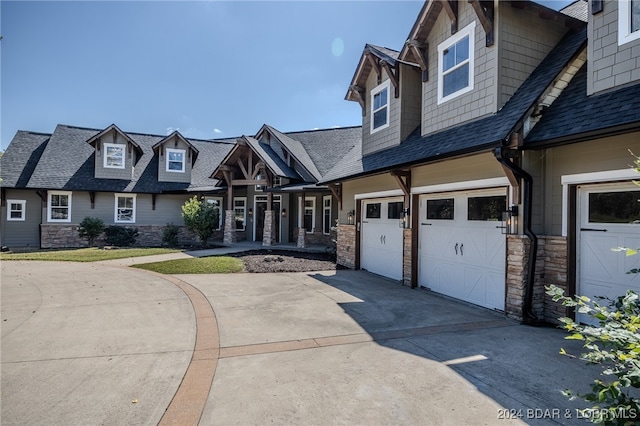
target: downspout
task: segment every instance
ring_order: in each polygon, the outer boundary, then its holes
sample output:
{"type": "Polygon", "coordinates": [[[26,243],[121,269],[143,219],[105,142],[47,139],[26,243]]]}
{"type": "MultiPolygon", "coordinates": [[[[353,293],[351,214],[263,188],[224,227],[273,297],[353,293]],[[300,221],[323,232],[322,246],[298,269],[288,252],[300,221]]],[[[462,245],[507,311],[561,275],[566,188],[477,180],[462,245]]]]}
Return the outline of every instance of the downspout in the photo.
{"type": "Polygon", "coordinates": [[[534,324],[541,321],[533,311],[532,306],[538,243],[538,238],[531,228],[532,208],[532,194],[533,180],[532,176],[507,157],[506,153],[509,149],[507,145],[508,141],[506,139],[502,146],[495,148],[494,153],[497,160],[504,166],[513,172],[515,176],[524,182],[523,207],[523,227],[524,233],[530,241],[530,245],[528,267],[526,279],[525,292],[523,306],[523,323],[528,324],[534,324]]]}

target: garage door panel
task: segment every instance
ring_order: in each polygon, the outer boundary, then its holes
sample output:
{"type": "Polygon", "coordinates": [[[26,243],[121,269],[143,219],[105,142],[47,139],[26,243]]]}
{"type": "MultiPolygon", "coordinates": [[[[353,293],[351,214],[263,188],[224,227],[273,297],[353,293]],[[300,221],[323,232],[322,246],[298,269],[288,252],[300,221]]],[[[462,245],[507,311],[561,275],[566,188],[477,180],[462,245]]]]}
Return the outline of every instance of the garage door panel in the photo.
{"type": "Polygon", "coordinates": [[[506,238],[496,226],[498,222],[487,220],[468,220],[467,207],[469,197],[483,197],[488,194],[494,197],[503,190],[492,190],[484,191],[473,191],[422,197],[419,214],[421,222],[426,221],[429,225],[420,227],[419,237],[419,271],[418,284],[440,293],[486,307],[504,311],[505,285],[506,238]],[[448,216],[447,220],[428,220],[426,209],[431,199],[437,200],[430,205],[437,205],[441,199],[453,199],[453,216],[448,216]]]}
{"type": "Polygon", "coordinates": [[[403,271],[403,230],[399,227],[398,219],[388,217],[389,213],[389,203],[397,203],[398,199],[363,200],[363,216],[361,220],[361,247],[360,266],[364,270],[396,280],[401,280],[403,271]]]}
{"type": "MultiPolygon", "coordinates": [[[[595,300],[595,296],[605,296],[613,299],[623,295],[629,290],[640,291],[640,274],[626,274],[630,269],[637,268],[640,262],[640,256],[626,256],[625,253],[612,251],[615,247],[625,247],[640,248],[640,205],[637,200],[639,195],[638,187],[629,181],[612,184],[588,185],[581,186],[578,191],[578,232],[577,253],[578,257],[577,276],[577,293],[595,300]]],[[[591,318],[584,315],[577,315],[580,322],[592,322],[591,318]]]]}

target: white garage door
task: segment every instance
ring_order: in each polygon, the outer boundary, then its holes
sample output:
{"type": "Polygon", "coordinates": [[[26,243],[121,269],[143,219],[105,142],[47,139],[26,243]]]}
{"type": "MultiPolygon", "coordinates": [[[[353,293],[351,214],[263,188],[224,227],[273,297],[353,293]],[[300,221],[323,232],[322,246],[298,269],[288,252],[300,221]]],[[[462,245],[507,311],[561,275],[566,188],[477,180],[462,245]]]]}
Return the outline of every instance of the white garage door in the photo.
{"type": "Polygon", "coordinates": [[[362,207],[361,232],[361,268],[373,273],[397,280],[402,280],[403,252],[403,229],[398,225],[403,207],[403,198],[392,198],[387,199],[364,200],[362,207]]]}
{"type": "MultiPolygon", "coordinates": [[[[578,277],[577,293],[591,298],[602,303],[607,303],[594,298],[598,296],[608,297],[613,299],[624,294],[629,288],[640,292],[640,274],[627,274],[626,272],[640,266],[640,256],[627,256],[623,253],[611,251],[612,248],[621,247],[640,248],[640,189],[632,183],[618,183],[620,184],[580,186],[579,193],[578,252],[578,277]]],[[[588,317],[579,316],[578,321],[589,322],[588,317]]]]}
{"type": "Polygon", "coordinates": [[[506,239],[500,228],[502,213],[506,208],[506,189],[487,190],[424,195],[420,201],[419,256],[419,285],[433,291],[485,307],[503,311],[505,304],[505,283],[506,239]]]}

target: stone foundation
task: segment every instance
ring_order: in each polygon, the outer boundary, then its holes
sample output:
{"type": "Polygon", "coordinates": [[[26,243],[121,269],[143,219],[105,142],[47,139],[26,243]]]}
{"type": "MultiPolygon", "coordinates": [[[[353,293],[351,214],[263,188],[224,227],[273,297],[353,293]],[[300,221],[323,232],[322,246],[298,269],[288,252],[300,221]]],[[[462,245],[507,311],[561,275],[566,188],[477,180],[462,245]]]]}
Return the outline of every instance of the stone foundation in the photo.
{"type": "Polygon", "coordinates": [[[355,269],[355,259],[356,231],[355,225],[338,224],[337,229],[337,264],[350,269],[355,269]]]}
{"type": "Polygon", "coordinates": [[[323,234],[322,231],[314,231],[313,233],[309,233],[303,228],[293,228],[293,234],[296,238],[297,245],[301,248],[306,247],[312,244],[315,245],[322,245],[329,246],[333,245],[332,238],[331,234],[327,235],[323,234]],[[302,239],[303,234],[304,236],[304,245],[301,247],[302,239]]]}
{"type": "MultiPolygon", "coordinates": [[[[88,247],[87,240],[78,236],[78,224],[40,224],[41,242],[41,248],[45,249],[66,248],[75,248],[88,247]]],[[[133,247],[156,247],[163,246],[163,233],[166,225],[134,225],[124,227],[137,229],[139,234],[133,247]]],[[[187,246],[200,244],[195,234],[190,231],[184,226],[178,226],[179,230],[178,235],[178,244],[187,246]]],[[[214,231],[213,235],[208,239],[208,243],[222,240],[222,231],[214,231]]],[[[95,246],[102,246],[105,244],[104,235],[102,235],[95,240],[95,246]]]]}

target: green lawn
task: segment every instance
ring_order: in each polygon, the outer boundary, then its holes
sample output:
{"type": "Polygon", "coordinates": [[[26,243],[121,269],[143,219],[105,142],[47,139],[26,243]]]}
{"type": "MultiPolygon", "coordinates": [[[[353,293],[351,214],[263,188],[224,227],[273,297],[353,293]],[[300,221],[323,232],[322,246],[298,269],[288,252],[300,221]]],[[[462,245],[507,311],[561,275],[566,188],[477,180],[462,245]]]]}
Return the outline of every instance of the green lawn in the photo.
{"type": "Polygon", "coordinates": [[[47,250],[23,253],[0,253],[0,260],[33,260],[56,261],[64,261],[87,262],[153,255],[171,253],[181,251],[176,249],[162,248],[123,248],[106,250],[97,248],[83,248],[79,249],[57,250],[47,250]]]}
{"type": "Polygon", "coordinates": [[[237,258],[222,256],[212,256],[210,257],[181,259],[133,265],[133,267],[152,271],[164,274],[205,274],[232,273],[241,272],[244,267],[243,262],[237,258]]]}

